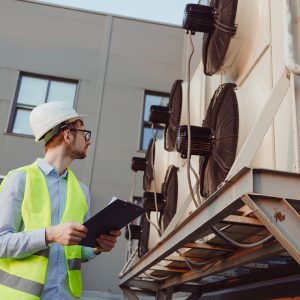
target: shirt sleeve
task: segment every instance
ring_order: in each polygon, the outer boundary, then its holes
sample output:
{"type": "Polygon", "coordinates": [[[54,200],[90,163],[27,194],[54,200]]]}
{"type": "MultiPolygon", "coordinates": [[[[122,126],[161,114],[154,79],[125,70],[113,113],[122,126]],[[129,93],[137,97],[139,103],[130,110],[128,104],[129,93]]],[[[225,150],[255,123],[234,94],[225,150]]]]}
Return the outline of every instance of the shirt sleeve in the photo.
{"type": "Polygon", "coordinates": [[[22,219],[22,215],[21,210],[24,193],[26,177],[25,171],[18,170],[11,173],[4,184],[0,193],[0,208],[1,206],[0,215],[0,258],[13,258],[20,259],[31,255],[39,251],[47,248],[45,240],[45,229],[40,229],[27,232],[22,232],[24,225],[22,219]]]}
{"type": "MultiPolygon", "coordinates": [[[[85,262],[97,256],[98,255],[94,254],[93,249],[89,247],[82,246],[81,248],[81,252],[82,262],[85,262]]],[[[88,187],[80,182],[81,187],[84,193],[88,206],[88,210],[84,218],[84,221],[86,221],[89,219],[90,215],[90,195],[88,187]]]]}

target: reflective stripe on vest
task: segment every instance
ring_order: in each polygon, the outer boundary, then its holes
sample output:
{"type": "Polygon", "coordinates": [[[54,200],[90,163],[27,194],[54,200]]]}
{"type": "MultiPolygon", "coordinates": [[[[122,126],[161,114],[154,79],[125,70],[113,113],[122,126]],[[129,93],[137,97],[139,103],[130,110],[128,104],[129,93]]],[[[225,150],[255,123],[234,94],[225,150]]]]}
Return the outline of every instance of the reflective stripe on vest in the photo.
{"type": "MultiPolygon", "coordinates": [[[[5,299],[32,300],[39,299],[45,282],[49,252],[49,248],[38,252],[33,255],[23,259],[18,259],[4,258],[0,259],[0,296],[5,295],[5,299]]],[[[44,175],[35,164],[18,169],[25,170],[27,174],[23,200],[22,205],[22,216],[24,224],[24,231],[30,231],[36,229],[45,228],[51,224],[51,212],[50,199],[46,181],[44,175]]],[[[68,168],[67,195],[66,206],[62,218],[61,223],[72,221],[83,223],[84,217],[88,209],[85,197],[78,181],[72,171],[68,168]]],[[[82,290],[81,274],[80,270],[81,254],[81,246],[65,246],[64,250],[67,263],[69,286],[71,293],[76,297],[80,297],[82,290]]],[[[7,179],[5,178],[0,186],[0,192],[7,179]]]]}
{"type": "Polygon", "coordinates": [[[37,296],[41,295],[43,289],[43,285],[37,282],[36,282],[10,274],[4,271],[0,270],[0,284],[13,289],[16,289],[23,292],[37,296]]]}

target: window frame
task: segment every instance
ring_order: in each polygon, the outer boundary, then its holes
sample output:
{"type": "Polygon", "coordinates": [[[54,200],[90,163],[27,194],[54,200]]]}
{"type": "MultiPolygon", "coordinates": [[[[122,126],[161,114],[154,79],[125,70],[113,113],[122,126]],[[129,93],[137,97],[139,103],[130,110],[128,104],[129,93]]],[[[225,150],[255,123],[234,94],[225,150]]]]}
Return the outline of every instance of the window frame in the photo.
{"type": "MultiPolygon", "coordinates": [[[[146,150],[148,149],[143,149],[144,130],[146,128],[150,128],[150,130],[152,126],[150,122],[149,121],[145,121],[144,118],[146,102],[146,98],[148,95],[153,96],[157,96],[167,98],[170,100],[170,93],[164,92],[155,91],[151,90],[144,90],[143,106],[142,113],[141,130],[139,146],[139,151],[144,152],[148,151],[146,150]]],[[[158,125],[154,125],[153,129],[162,129],[162,130],[166,127],[158,125]]]]}
{"type": "Polygon", "coordinates": [[[24,77],[28,77],[40,79],[48,80],[48,82],[45,100],[47,100],[43,103],[47,103],[50,87],[51,81],[63,82],[68,83],[72,83],[76,84],[76,87],[74,100],[73,107],[76,107],[79,84],[79,80],[49,75],[35,73],[23,71],[20,71],[19,74],[12,106],[10,111],[10,115],[7,127],[6,134],[24,137],[31,138],[35,136],[22,133],[17,133],[13,132],[13,126],[15,122],[16,117],[16,113],[18,109],[23,109],[32,111],[35,106],[26,104],[18,104],[17,101],[19,95],[22,79],[24,77]]]}

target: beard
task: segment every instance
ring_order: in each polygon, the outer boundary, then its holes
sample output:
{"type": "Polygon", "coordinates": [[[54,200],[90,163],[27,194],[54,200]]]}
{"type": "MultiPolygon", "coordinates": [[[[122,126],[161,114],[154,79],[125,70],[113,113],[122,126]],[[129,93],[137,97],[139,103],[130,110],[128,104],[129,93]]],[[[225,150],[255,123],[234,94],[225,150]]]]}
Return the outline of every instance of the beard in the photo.
{"type": "Polygon", "coordinates": [[[82,150],[74,149],[76,148],[72,145],[69,145],[68,149],[67,147],[67,154],[70,158],[74,160],[75,159],[84,159],[86,157],[87,153],[87,147],[82,150]]]}

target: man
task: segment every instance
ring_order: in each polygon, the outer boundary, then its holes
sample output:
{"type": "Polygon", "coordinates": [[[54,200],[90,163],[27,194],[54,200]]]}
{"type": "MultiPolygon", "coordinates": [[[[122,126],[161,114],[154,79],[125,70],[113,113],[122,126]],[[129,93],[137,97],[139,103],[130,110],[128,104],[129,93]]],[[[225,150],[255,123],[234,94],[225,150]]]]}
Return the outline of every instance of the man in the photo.
{"type": "Polygon", "coordinates": [[[29,119],[36,141],[44,141],[45,156],[32,164],[10,172],[3,181],[0,188],[0,299],[27,300],[39,299],[48,300],[78,299],[81,295],[82,287],[80,268],[81,262],[89,260],[102,252],[107,252],[113,249],[120,231],[111,231],[109,235],[100,235],[97,240],[98,245],[95,249],[79,246],[80,241],[87,235],[87,229],[82,223],[89,218],[89,206],[90,200],[88,188],[76,179],[69,166],[74,159],[82,159],[86,157],[88,147],[90,143],[91,132],[85,129],[82,117],[72,108],[62,102],[52,102],[40,105],[33,109],[29,119]]]}

